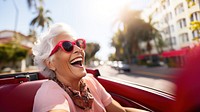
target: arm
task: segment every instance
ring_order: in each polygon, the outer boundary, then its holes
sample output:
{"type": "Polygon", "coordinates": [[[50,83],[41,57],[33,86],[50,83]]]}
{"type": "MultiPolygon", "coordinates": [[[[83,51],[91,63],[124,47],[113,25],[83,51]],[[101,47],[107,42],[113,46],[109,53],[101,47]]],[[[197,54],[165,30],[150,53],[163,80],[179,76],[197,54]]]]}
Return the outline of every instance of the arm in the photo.
{"type": "Polygon", "coordinates": [[[107,112],[148,112],[143,110],[132,108],[122,107],[118,102],[111,98],[111,96],[99,82],[92,76],[91,77],[92,80],[90,81],[93,82],[93,86],[94,84],[97,89],[98,87],[98,90],[97,90],[100,95],[98,96],[101,96],[102,102],[104,102],[104,105],[106,105],[105,108],[107,112]],[[104,100],[107,99],[107,101],[104,100]]]}
{"type": "Polygon", "coordinates": [[[67,112],[69,111],[63,110],[51,110],[48,112],[67,112]]]}
{"type": "Polygon", "coordinates": [[[146,112],[148,111],[133,108],[123,107],[116,101],[113,99],[111,103],[107,106],[105,107],[107,111],[108,112],[146,112]]]}

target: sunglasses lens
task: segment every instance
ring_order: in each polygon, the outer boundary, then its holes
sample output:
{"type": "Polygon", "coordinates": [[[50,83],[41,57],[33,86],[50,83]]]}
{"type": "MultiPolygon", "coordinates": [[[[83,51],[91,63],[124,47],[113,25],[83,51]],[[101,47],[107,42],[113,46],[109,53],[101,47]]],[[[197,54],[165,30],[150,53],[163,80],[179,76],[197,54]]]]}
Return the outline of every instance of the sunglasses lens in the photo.
{"type": "Polygon", "coordinates": [[[63,42],[62,45],[65,51],[70,52],[73,50],[73,44],[70,42],[63,42]]]}
{"type": "Polygon", "coordinates": [[[84,49],[85,49],[85,41],[81,39],[79,39],[76,41],[76,45],[81,48],[84,49]]]}

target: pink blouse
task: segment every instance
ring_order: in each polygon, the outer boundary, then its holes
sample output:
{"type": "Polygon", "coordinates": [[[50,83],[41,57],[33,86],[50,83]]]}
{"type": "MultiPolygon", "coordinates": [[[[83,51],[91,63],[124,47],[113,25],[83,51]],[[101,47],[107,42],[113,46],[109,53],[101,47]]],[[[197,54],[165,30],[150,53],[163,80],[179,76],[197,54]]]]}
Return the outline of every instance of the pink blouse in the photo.
{"type": "Polygon", "coordinates": [[[112,98],[111,96],[98,81],[94,78],[92,74],[87,74],[83,79],[89,88],[92,95],[93,95],[94,99],[94,101],[92,105],[92,109],[85,111],[81,109],[75,105],[74,104],[69,95],[55,82],[51,80],[49,80],[46,82],[44,82],[37,92],[34,100],[33,111],[34,112],[44,112],[57,109],[60,110],[65,110],[69,112],[106,112],[105,107],[106,106],[107,106],[112,102],[112,98]]]}

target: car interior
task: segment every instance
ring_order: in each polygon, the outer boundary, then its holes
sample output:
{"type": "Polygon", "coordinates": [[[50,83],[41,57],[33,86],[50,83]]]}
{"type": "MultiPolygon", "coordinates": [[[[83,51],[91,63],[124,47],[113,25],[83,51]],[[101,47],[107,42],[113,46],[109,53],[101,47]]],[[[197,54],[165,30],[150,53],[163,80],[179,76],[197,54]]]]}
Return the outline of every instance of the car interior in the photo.
{"type": "MultiPolygon", "coordinates": [[[[113,98],[119,102],[122,106],[138,108],[139,109],[143,109],[152,112],[168,112],[174,110],[172,109],[177,107],[175,105],[174,107],[175,101],[175,96],[172,95],[167,93],[150,88],[146,87],[136,84],[121,82],[104,77],[101,76],[98,70],[99,69],[87,69],[87,72],[93,74],[94,76],[104,87],[112,96],[113,98]]],[[[29,73],[20,73],[5,75],[1,75],[0,78],[0,106],[1,104],[0,111],[3,112],[28,112],[32,111],[34,99],[34,97],[37,91],[43,82],[47,81],[49,79],[44,78],[39,72],[31,72],[29,73]]]]}

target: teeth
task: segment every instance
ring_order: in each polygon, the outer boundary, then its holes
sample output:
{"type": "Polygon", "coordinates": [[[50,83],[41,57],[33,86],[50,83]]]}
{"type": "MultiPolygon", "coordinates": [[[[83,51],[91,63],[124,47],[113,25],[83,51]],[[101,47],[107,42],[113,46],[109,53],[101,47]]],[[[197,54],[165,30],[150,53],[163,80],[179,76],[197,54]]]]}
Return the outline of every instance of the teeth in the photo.
{"type": "Polygon", "coordinates": [[[72,59],[71,63],[74,63],[78,61],[82,61],[82,58],[77,58],[73,60],[72,59]]]}

